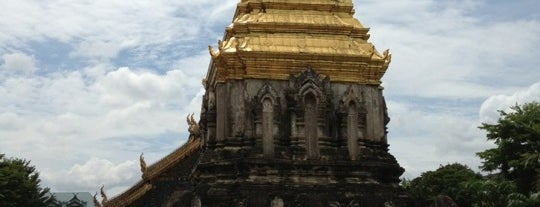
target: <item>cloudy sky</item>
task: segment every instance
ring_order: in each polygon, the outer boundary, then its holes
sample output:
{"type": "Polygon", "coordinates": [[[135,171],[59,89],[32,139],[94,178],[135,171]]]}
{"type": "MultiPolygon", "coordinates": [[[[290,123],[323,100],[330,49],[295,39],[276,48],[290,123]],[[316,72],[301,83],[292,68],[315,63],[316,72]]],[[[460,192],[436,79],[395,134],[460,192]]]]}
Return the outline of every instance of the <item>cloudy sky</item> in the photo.
{"type": "MultiPolygon", "coordinates": [[[[109,194],[115,194],[125,189],[140,178],[138,156],[143,151],[148,163],[154,162],[185,142],[187,137],[186,114],[199,111],[202,92],[201,80],[206,74],[209,58],[206,45],[215,45],[232,18],[237,1],[200,0],[194,1],[143,0],[125,1],[97,0],[0,0],[0,104],[0,153],[31,160],[40,172],[43,183],[54,191],[96,191],[99,185],[106,184],[109,194]]],[[[473,154],[493,146],[485,140],[485,133],[476,128],[482,122],[494,122],[497,118],[497,111],[511,105],[540,99],[540,2],[536,0],[507,1],[503,0],[355,0],[356,17],[366,26],[371,28],[371,40],[379,50],[390,48],[394,59],[383,81],[391,119],[389,139],[391,151],[406,170],[404,177],[412,178],[424,171],[436,169],[440,164],[461,162],[476,170],[481,161],[473,154]]]]}

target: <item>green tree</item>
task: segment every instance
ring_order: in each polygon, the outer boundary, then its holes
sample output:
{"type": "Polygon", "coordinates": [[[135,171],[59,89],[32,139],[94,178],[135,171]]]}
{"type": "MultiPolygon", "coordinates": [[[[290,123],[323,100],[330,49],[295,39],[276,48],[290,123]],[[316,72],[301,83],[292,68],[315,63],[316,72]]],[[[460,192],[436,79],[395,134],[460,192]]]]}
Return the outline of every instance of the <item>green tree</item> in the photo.
{"type": "Polygon", "coordinates": [[[404,181],[402,184],[407,191],[409,191],[413,198],[426,201],[425,205],[434,201],[439,196],[447,196],[453,199],[458,204],[461,206],[471,206],[471,198],[465,193],[463,193],[462,187],[463,183],[481,179],[481,176],[473,171],[468,167],[458,163],[448,164],[444,166],[440,166],[436,171],[428,171],[421,174],[421,176],[416,178],[411,181],[404,181]]]}
{"type": "Polygon", "coordinates": [[[536,193],[532,193],[528,196],[518,193],[513,193],[507,196],[508,203],[507,207],[536,207],[540,206],[540,193],[538,192],[536,193]]]}
{"type": "Polygon", "coordinates": [[[39,207],[46,206],[51,199],[48,195],[49,189],[40,187],[40,181],[38,172],[35,171],[35,167],[30,165],[30,162],[23,159],[11,158],[5,158],[5,154],[0,154],[0,206],[5,207],[19,207],[23,206],[28,207],[39,207]]]}
{"type": "Polygon", "coordinates": [[[496,147],[476,154],[483,160],[481,169],[485,171],[499,171],[503,178],[516,182],[518,191],[523,194],[530,194],[534,189],[539,190],[540,184],[539,176],[540,170],[540,103],[535,102],[512,106],[512,112],[499,111],[500,117],[496,124],[490,124],[484,123],[479,128],[486,131],[488,140],[494,141],[496,147]]]}
{"type": "Polygon", "coordinates": [[[490,178],[485,180],[473,180],[466,182],[462,183],[461,190],[460,194],[468,196],[471,202],[468,206],[477,207],[507,207],[509,202],[509,195],[515,194],[516,190],[516,186],[514,182],[504,180],[495,178],[490,178]]]}

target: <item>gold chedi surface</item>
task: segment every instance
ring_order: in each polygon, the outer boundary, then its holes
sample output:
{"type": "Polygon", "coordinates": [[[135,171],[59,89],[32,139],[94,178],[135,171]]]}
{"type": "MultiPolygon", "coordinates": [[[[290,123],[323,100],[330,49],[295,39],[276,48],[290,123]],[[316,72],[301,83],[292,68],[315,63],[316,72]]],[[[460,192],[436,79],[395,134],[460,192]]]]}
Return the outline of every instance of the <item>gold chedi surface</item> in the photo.
{"type": "Polygon", "coordinates": [[[227,27],[224,39],[218,42],[217,48],[209,47],[212,60],[207,79],[211,85],[229,80],[257,79],[288,80],[290,75],[298,74],[307,67],[311,67],[322,75],[329,75],[331,82],[348,82],[362,84],[379,85],[384,74],[391,60],[391,55],[386,51],[380,54],[371,43],[367,42],[369,28],[365,28],[354,16],[352,0],[243,0],[238,5],[232,24],[227,27]]]}

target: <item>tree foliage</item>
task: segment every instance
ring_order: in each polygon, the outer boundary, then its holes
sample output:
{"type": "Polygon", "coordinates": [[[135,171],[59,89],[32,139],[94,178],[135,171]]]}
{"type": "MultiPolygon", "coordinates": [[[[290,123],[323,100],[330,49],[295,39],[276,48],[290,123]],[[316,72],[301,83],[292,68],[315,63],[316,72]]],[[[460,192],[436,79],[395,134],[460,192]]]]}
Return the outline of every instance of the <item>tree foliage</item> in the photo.
{"type": "Polygon", "coordinates": [[[504,207],[508,206],[508,196],[516,192],[516,184],[510,181],[506,181],[499,179],[490,178],[490,179],[479,180],[469,181],[462,184],[462,188],[461,195],[467,195],[471,201],[470,206],[475,207],[504,207]]]}
{"type": "Polygon", "coordinates": [[[462,207],[535,207],[540,206],[540,103],[534,102],[513,106],[509,112],[499,111],[500,117],[495,124],[483,123],[479,128],[487,131],[487,139],[494,142],[497,147],[476,154],[484,161],[480,167],[483,171],[494,173],[483,177],[475,173],[467,167],[457,163],[439,167],[437,170],[426,172],[411,181],[405,180],[402,185],[414,199],[422,201],[429,201],[417,206],[429,206],[432,201],[442,197],[447,196],[451,198],[462,207]]]}
{"type": "Polygon", "coordinates": [[[517,185],[519,192],[526,194],[531,193],[535,188],[540,191],[540,179],[539,181],[540,166],[540,103],[535,102],[513,106],[511,112],[499,111],[500,117],[496,124],[491,124],[484,123],[479,128],[486,131],[488,140],[494,141],[496,147],[476,154],[483,160],[481,169],[485,171],[498,171],[505,179],[515,181],[517,185]]]}
{"type": "Polygon", "coordinates": [[[448,196],[461,206],[470,206],[471,201],[468,195],[462,193],[462,183],[480,179],[482,177],[473,171],[468,166],[457,163],[440,166],[436,171],[428,171],[421,174],[421,176],[414,179],[412,181],[403,183],[405,188],[411,193],[414,198],[426,201],[429,203],[435,200],[439,196],[448,196]]]}
{"type": "Polygon", "coordinates": [[[0,206],[5,207],[20,207],[18,206],[37,207],[46,206],[50,199],[47,195],[49,189],[40,187],[39,173],[35,171],[35,167],[30,165],[30,162],[23,159],[11,158],[5,158],[5,154],[0,154],[0,206]]]}
{"type": "Polygon", "coordinates": [[[508,202],[507,205],[509,207],[536,207],[540,206],[540,192],[536,192],[538,193],[532,193],[528,196],[524,195],[525,194],[515,193],[509,194],[507,197],[508,202]]]}

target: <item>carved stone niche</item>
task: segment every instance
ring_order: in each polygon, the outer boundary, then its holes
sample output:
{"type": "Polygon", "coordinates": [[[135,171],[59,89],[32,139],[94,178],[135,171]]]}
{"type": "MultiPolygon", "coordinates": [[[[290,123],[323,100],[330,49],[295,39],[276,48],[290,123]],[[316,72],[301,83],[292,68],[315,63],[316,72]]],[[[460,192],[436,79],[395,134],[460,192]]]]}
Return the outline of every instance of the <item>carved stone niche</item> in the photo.
{"type": "Polygon", "coordinates": [[[289,88],[287,91],[287,101],[293,103],[287,103],[289,111],[291,126],[291,144],[297,146],[297,152],[293,152],[300,158],[311,159],[321,159],[321,149],[331,147],[330,132],[327,121],[327,111],[331,109],[329,97],[332,97],[330,87],[330,81],[328,77],[322,77],[318,74],[310,67],[309,67],[297,76],[291,76],[289,80],[289,88]]]}
{"type": "Polygon", "coordinates": [[[202,205],[201,206],[201,201],[199,196],[195,195],[191,201],[191,207],[201,207],[202,205]]]}
{"type": "Polygon", "coordinates": [[[279,142],[279,131],[281,112],[281,107],[279,94],[277,92],[269,83],[265,83],[261,88],[253,99],[251,104],[253,109],[253,116],[255,128],[254,133],[256,149],[259,145],[262,149],[262,154],[266,157],[271,158],[275,156],[276,146],[279,142]]]}
{"type": "Polygon", "coordinates": [[[195,195],[192,192],[184,190],[177,190],[172,193],[169,197],[165,199],[162,206],[166,207],[185,206],[196,206],[198,205],[193,205],[195,199],[199,199],[199,206],[197,207],[200,207],[200,199],[195,195]]]}
{"type": "Polygon", "coordinates": [[[339,125],[338,138],[340,142],[340,146],[346,147],[348,153],[348,157],[352,160],[357,160],[366,132],[366,111],[363,94],[358,88],[351,85],[345,92],[339,103],[339,108],[337,114],[339,125]]]}
{"type": "Polygon", "coordinates": [[[269,206],[274,207],[284,207],[284,203],[283,199],[279,198],[281,197],[275,196],[273,200],[271,201],[271,205],[269,206]]]}
{"type": "Polygon", "coordinates": [[[201,111],[201,115],[200,124],[203,141],[203,148],[207,148],[214,149],[216,142],[216,118],[215,95],[215,89],[212,87],[208,87],[206,93],[203,97],[203,102],[201,111]]]}

